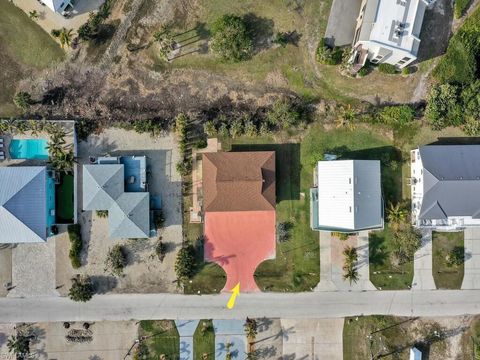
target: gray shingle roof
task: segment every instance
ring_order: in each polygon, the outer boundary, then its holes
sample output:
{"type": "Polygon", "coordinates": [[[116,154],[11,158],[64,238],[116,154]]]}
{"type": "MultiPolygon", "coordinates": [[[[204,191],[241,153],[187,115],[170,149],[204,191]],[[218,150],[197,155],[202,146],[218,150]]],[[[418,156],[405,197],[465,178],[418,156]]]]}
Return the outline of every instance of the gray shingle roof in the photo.
{"type": "Polygon", "coordinates": [[[478,217],[480,213],[480,145],[428,145],[419,149],[423,165],[423,180],[424,194],[419,217],[421,219],[444,219],[450,216],[469,216],[478,217]]]}
{"type": "Polygon", "coordinates": [[[129,193],[125,192],[124,164],[102,164],[98,165],[83,165],[83,210],[108,210],[109,230],[109,236],[112,238],[145,238],[149,237],[150,224],[149,211],[149,192],[135,192],[129,193]]]}
{"type": "Polygon", "coordinates": [[[38,167],[4,167],[0,168],[0,243],[42,242],[46,240],[47,230],[46,187],[46,167],[36,166],[38,167]]]}

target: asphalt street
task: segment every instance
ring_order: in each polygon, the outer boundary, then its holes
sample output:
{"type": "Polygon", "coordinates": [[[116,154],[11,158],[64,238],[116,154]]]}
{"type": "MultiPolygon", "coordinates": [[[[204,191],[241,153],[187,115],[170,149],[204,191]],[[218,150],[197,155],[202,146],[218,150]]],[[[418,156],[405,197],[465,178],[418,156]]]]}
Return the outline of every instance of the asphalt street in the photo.
{"type": "Polygon", "coordinates": [[[466,314],[480,314],[480,290],[419,290],[410,291],[321,292],[288,294],[274,293],[239,294],[234,309],[230,310],[225,307],[230,294],[210,295],[149,294],[99,295],[86,303],[76,303],[64,297],[10,298],[0,298],[0,322],[82,321],[164,319],[239,319],[248,316],[253,317],[310,318],[336,318],[348,316],[376,314],[406,316],[454,316],[466,314]]]}

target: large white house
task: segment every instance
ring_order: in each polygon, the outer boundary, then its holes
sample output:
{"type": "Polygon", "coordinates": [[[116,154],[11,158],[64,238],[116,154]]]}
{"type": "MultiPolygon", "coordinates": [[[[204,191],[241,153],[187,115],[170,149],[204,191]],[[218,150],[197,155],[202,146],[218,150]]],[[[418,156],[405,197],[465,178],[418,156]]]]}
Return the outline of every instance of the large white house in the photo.
{"type": "Polygon", "coordinates": [[[420,44],[420,33],[426,8],[437,0],[362,0],[359,14],[356,20],[356,24],[352,46],[354,50],[352,58],[355,68],[360,69],[368,59],[373,63],[387,63],[402,68],[416,60],[420,44]]]}
{"type": "Polygon", "coordinates": [[[354,232],[365,230],[383,228],[383,204],[381,188],[380,160],[334,160],[332,161],[318,161],[314,176],[314,183],[315,187],[310,190],[311,199],[311,228],[315,230],[346,232],[354,232]]]}
{"type": "Polygon", "coordinates": [[[480,226],[480,145],[427,145],[411,151],[411,176],[410,180],[412,199],[412,224],[418,228],[430,228],[439,231],[452,231],[461,230],[467,227],[473,227],[480,226]]]}
{"type": "Polygon", "coordinates": [[[73,3],[69,0],[42,0],[43,3],[53,11],[58,13],[63,14],[64,11],[67,11],[73,9],[73,3]]]}

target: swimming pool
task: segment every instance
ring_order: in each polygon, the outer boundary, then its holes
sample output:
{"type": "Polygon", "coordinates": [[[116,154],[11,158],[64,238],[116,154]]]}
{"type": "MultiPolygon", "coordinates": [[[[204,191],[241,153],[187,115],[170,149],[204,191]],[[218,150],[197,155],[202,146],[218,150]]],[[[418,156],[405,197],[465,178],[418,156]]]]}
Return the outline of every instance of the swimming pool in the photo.
{"type": "Polygon", "coordinates": [[[45,139],[12,139],[10,143],[9,149],[10,157],[13,159],[29,159],[48,160],[49,154],[48,155],[47,140],[45,139]]]}

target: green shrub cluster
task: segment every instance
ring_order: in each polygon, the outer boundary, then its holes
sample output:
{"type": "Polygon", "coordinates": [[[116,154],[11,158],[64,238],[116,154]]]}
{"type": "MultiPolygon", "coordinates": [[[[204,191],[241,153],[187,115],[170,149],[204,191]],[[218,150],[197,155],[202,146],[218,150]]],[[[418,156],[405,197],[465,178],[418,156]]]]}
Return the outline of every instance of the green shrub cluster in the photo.
{"type": "Polygon", "coordinates": [[[415,113],[412,107],[408,105],[399,105],[395,106],[387,106],[380,110],[379,115],[381,122],[388,125],[396,127],[397,126],[404,126],[410,124],[414,119],[415,113]]]}
{"type": "Polygon", "coordinates": [[[113,275],[120,276],[123,272],[124,269],[127,264],[127,258],[126,253],[123,246],[117,244],[110,249],[107,255],[105,262],[105,271],[109,271],[113,275]]]}
{"type": "Polygon", "coordinates": [[[332,47],[327,44],[325,39],[321,39],[317,48],[316,57],[317,61],[323,64],[328,65],[337,65],[342,62],[343,54],[343,50],[338,47],[332,47]]]}
{"type": "Polygon", "coordinates": [[[88,20],[85,24],[81,25],[78,31],[78,35],[80,39],[85,40],[91,40],[97,37],[100,31],[100,27],[110,14],[113,0],[106,0],[100,7],[97,13],[91,12],[88,20]]]}
{"type": "Polygon", "coordinates": [[[81,235],[81,228],[79,224],[73,224],[69,225],[67,229],[71,246],[70,245],[69,256],[73,268],[79,268],[81,265],[80,257],[83,246],[81,235]]]}
{"type": "Polygon", "coordinates": [[[225,61],[237,62],[249,59],[251,56],[253,48],[253,41],[251,32],[250,32],[244,19],[236,15],[230,14],[225,14],[217,19],[213,24],[211,30],[212,35],[211,42],[211,49],[220,56],[221,59],[225,61]]]}
{"type": "Polygon", "coordinates": [[[182,283],[191,278],[195,273],[196,265],[195,248],[191,245],[184,245],[179,251],[177,255],[174,268],[179,282],[182,283]]]}
{"type": "Polygon", "coordinates": [[[480,40],[480,9],[477,9],[465,22],[450,40],[446,53],[441,59],[439,63],[433,71],[433,75],[440,83],[456,83],[467,84],[472,82],[477,78],[479,70],[480,40]]]}
{"type": "Polygon", "coordinates": [[[431,90],[427,99],[426,116],[433,128],[438,130],[450,126],[463,126],[465,131],[469,135],[480,135],[480,126],[479,122],[480,116],[480,79],[468,85],[440,84],[434,86],[431,90]]]}
{"type": "Polygon", "coordinates": [[[378,70],[383,73],[388,74],[396,74],[398,71],[396,67],[394,65],[386,63],[382,63],[378,66],[378,70]]]}

